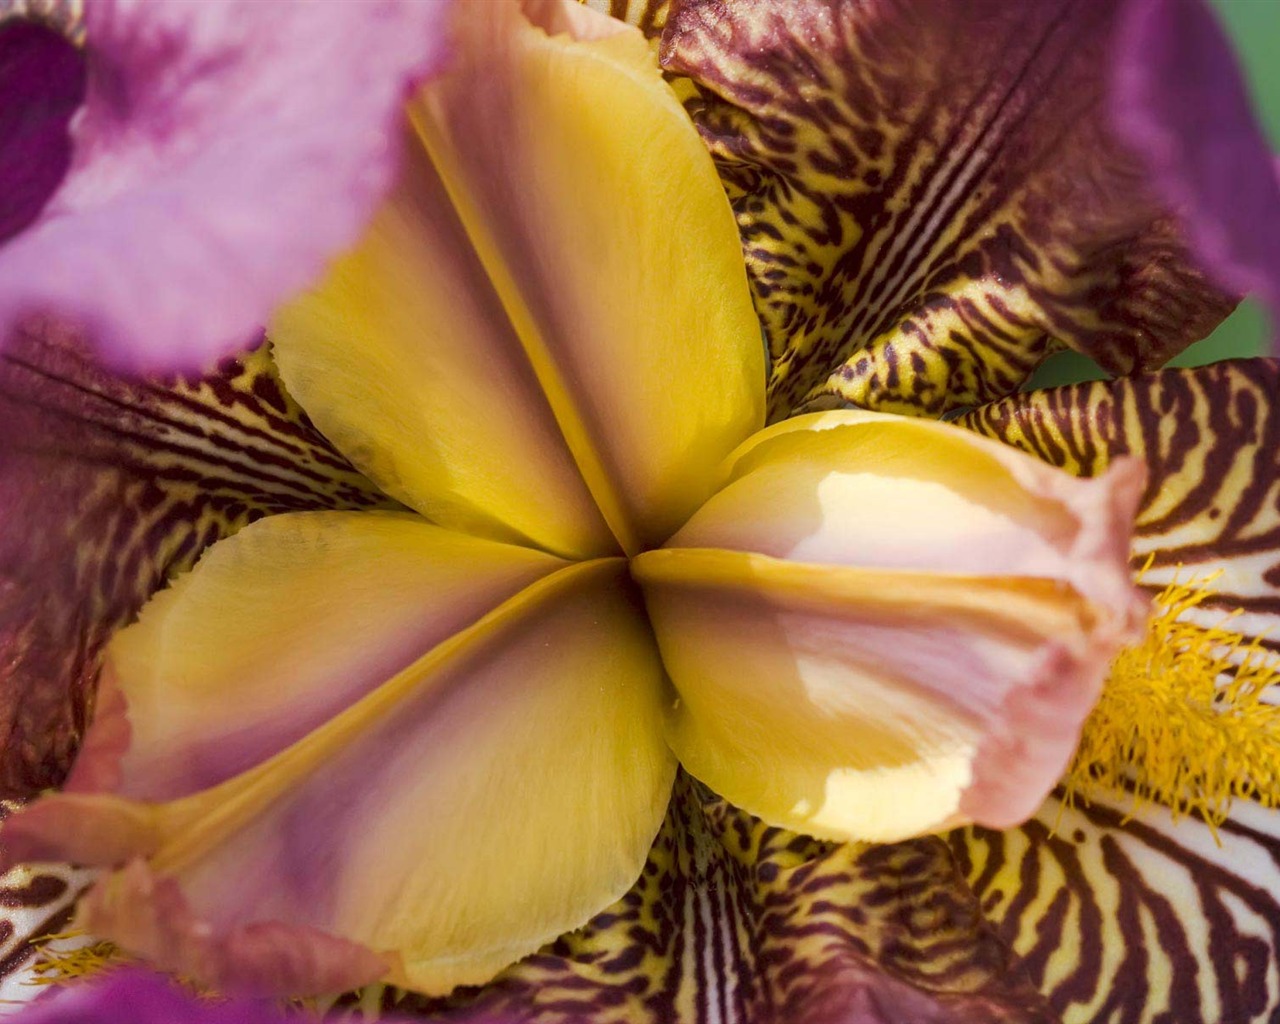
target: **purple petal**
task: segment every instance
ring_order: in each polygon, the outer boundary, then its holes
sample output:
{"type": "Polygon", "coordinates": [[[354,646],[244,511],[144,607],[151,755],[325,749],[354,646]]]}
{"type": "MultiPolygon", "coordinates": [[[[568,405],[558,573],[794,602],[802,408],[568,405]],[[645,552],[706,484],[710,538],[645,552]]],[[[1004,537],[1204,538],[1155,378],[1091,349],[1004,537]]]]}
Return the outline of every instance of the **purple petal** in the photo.
{"type": "Polygon", "coordinates": [[[0,243],[30,225],[59,186],[71,162],[72,144],[68,129],[70,119],[84,98],[86,81],[83,54],[57,30],[36,22],[15,20],[0,25],[0,243]]]}
{"type": "Polygon", "coordinates": [[[15,1018],[20,1024],[306,1024],[319,1019],[308,1014],[291,1013],[287,1016],[270,1003],[250,1000],[218,1001],[195,998],[161,975],[133,969],[111,972],[98,981],[75,985],[38,1002],[15,1018]]]}
{"type": "Polygon", "coordinates": [[[1207,5],[1197,0],[1129,0],[1118,30],[1112,113],[1117,130],[1146,161],[1155,188],[1182,217],[1191,246],[1204,266],[1225,288],[1241,292],[1255,291],[1280,315],[1280,184],[1272,154],[1255,121],[1243,79],[1225,34],[1207,5]]]}
{"type": "Polygon", "coordinates": [[[328,258],[353,242],[389,183],[396,164],[399,122],[406,89],[440,62],[447,0],[291,4],[239,1],[211,4],[102,0],[86,7],[89,91],[75,134],[75,158],[66,179],[37,222],[0,248],[0,330],[9,335],[16,321],[33,312],[52,312],[86,327],[107,360],[128,367],[198,369],[244,344],[277,303],[317,275],[328,258]]]}

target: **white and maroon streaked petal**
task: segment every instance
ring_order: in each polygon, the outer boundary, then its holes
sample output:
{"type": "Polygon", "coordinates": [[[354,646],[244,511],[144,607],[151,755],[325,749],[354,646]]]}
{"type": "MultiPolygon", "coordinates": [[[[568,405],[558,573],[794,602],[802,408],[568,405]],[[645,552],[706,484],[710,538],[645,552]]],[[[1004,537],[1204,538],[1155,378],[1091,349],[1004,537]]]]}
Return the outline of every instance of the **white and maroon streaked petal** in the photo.
{"type": "Polygon", "coordinates": [[[559,10],[572,12],[549,23],[552,31],[579,33],[577,40],[527,23],[514,2],[473,5],[459,22],[458,56],[451,68],[423,91],[410,110],[499,295],[594,499],[625,551],[660,542],[706,497],[708,472],[762,421],[764,371],[758,323],[750,300],[732,216],[711,162],[638,32],[562,1],[532,9],[545,22],[559,10]]]}
{"type": "Polygon", "coordinates": [[[1100,474],[1117,458],[1135,458],[1147,465],[1148,481],[1136,518],[1132,566],[1136,572],[1154,560],[1140,583],[1156,591],[1173,581],[1202,580],[1214,594],[1186,615],[1206,625],[1220,624],[1227,613],[1244,611],[1229,622],[1232,630],[1258,639],[1273,652],[1280,652],[1280,426],[1280,362],[1272,359],[1230,360],[1191,369],[1173,369],[1112,381],[1094,382],[1027,393],[972,411],[957,423],[1015,446],[1082,477],[1100,474]]]}
{"type": "Polygon", "coordinates": [[[731,461],[725,485],[664,548],[635,559],[668,671],[682,699],[669,724],[670,741],[688,769],[718,792],[774,824],[833,838],[891,841],[970,819],[1001,827],[1025,819],[1060,777],[1098,692],[1107,663],[1146,612],[1127,575],[1132,512],[1142,480],[1137,464],[1119,463],[1103,481],[1081,481],[970,438],[952,426],[864,413],[832,413],[787,421],[744,445],[731,461]]]}
{"type": "Polygon", "coordinates": [[[270,758],[332,718],[457,631],[472,624],[531,583],[565,565],[558,559],[534,550],[474,538],[435,527],[412,513],[314,512],[268,517],[213,546],[193,569],[147,603],[137,623],[118,633],[107,648],[106,689],[122,705],[114,710],[100,693],[98,713],[65,788],[72,791],[112,790],[141,800],[170,800],[212,787],[270,758]]]}
{"type": "Polygon", "coordinates": [[[448,641],[271,761],[209,790],[160,806],[104,794],[65,793],[44,798],[9,821],[6,857],[61,856],[128,866],[103,880],[83,904],[82,925],[170,968],[224,988],[248,987],[297,994],[368,982],[370,973],[431,993],[481,981],[621,896],[638,875],[667,805],[675,765],[661,738],[661,720],[670,699],[656,650],[621,559],[569,567],[535,584],[448,641]]]}
{"type": "Polygon", "coordinates": [[[189,567],[205,546],[257,518],[289,510],[369,508],[388,503],[315,430],[283,387],[263,349],[226,363],[208,376],[186,380],[125,380],[96,366],[71,339],[25,334],[0,355],[0,517],[7,526],[0,535],[0,796],[20,799],[63,781],[85,725],[104,643],[171,574],[189,567]]]}
{"type": "Polygon", "coordinates": [[[74,158],[64,180],[35,222],[0,246],[0,330],[5,336],[29,313],[53,313],[85,329],[106,358],[127,367],[202,369],[241,346],[281,300],[313,279],[332,255],[354,242],[393,177],[405,90],[441,63],[448,4],[441,0],[303,5],[252,2],[152,4],[135,0],[101,0],[85,7],[89,83],[85,104],[74,130],[74,158]]]}

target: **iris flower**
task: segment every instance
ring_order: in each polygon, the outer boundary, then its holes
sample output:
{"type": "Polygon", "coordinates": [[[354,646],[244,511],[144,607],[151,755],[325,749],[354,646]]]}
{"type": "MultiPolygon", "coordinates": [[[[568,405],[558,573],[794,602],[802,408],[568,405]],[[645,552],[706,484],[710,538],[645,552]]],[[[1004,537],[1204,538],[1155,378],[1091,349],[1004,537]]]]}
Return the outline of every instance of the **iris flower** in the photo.
{"type": "MultiPolygon", "coordinates": [[[[1079,481],[941,424],[839,410],[784,421],[746,438],[763,420],[764,374],[729,213],[681,115],[635,38],[569,8],[527,4],[541,28],[497,5],[467,13],[453,70],[409,105],[416,137],[397,191],[359,247],[272,322],[283,379],[325,434],[378,488],[351,471],[308,424],[260,351],[202,382],[159,388],[118,383],[43,336],[5,372],[46,392],[7,398],[40,426],[75,394],[74,441],[99,439],[66,479],[91,471],[154,517],[152,530],[85,531],[81,553],[108,550],[157,574],[156,538],[175,568],[214,535],[269,514],[213,548],[112,642],[96,716],[66,787],[6,824],[8,850],[119,866],[81,904],[84,920],[164,965],[222,983],[300,991],[384,978],[430,992],[478,980],[609,902],[639,874],[673,774],[666,741],[702,784],[683,774],[638,886],[605,914],[499,977],[466,1014],[502,1008],[541,1019],[694,1019],[705,1010],[750,1019],[1031,1019],[1046,1011],[983,918],[941,840],[871,847],[819,841],[900,838],[970,820],[1002,828],[1025,818],[1062,771],[1106,660],[1134,614],[1122,565],[1137,477],[1121,458],[1098,481],[1079,481]],[[287,508],[389,506],[384,511],[283,513],[287,508]],[[712,796],[702,783],[772,824],[758,822],[712,796]]],[[[735,201],[779,382],[785,380],[760,281],[743,191],[735,201]]],[[[731,34],[737,22],[688,6],[699,24],[731,34]]],[[[777,195],[761,211],[790,225],[777,195]]],[[[72,527],[102,523],[92,505],[72,527]]]]}

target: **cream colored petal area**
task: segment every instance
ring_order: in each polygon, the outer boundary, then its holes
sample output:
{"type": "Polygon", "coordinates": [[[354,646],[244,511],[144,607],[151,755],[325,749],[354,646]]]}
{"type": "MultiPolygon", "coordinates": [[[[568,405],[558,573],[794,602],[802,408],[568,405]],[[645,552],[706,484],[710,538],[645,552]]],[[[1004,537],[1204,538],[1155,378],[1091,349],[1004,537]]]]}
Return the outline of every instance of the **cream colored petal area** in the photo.
{"type": "Polygon", "coordinates": [[[1060,777],[1119,638],[1116,621],[1063,582],[1045,579],[985,577],[796,564],[757,554],[699,549],[647,551],[634,562],[667,669],[680,698],[668,721],[668,740],[686,768],[720,795],[772,824],[830,839],[894,841],[971,820],[1001,828],[1026,818],[1060,777]]]}
{"type": "MultiPolygon", "coordinates": [[[[130,733],[119,792],[147,800],[168,800],[218,784],[276,754],[352,704],[451,635],[472,624],[531,583],[565,566],[559,558],[526,548],[473,538],[434,526],[412,513],[301,512],[264,518],[210,548],[195,567],[146,605],[138,622],[117,634],[108,651],[108,678],[125,699],[130,733]]],[[[101,736],[107,736],[112,725],[108,701],[103,700],[71,782],[78,789],[101,736]]]]}
{"type": "Polygon", "coordinates": [[[627,551],[663,541],[707,495],[712,469],[763,420],[764,364],[759,324],[751,304],[734,219],[710,158],[638,32],[614,23],[607,32],[591,30],[600,17],[584,9],[553,19],[553,4],[536,5],[540,20],[591,38],[550,35],[525,20],[518,2],[461,4],[457,24],[458,45],[450,71],[431,82],[410,110],[555,411],[558,423],[607,521],[627,551]]]}
{"type": "Polygon", "coordinates": [[[289,388],[328,437],[383,490],[442,525],[503,540],[536,544],[557,553],[581,557],[613,551],[616,547],[577,470],[519,342],[431,164],[417,139],[407,139],[400,180],[356,249],[337,261],[319,284],[278,311],[270,327],[276,359],[289,388]]]}
{"type": "Polygon", "coordinates": [[[1066,580],[1087,596],[1121,610],[1134,607],[1135,595],[1127,567],[1134,517],[1145,475],[1136,460],[1120,460],[1098,480],[1080,479],[1015,450],[943,423],[861,411],[816,413],[780,423],[753,436],[727,462],[719,490],[667,544],[671,547],[711,547],[757,552],[796,562],[986,575],[1012,575],[1066,580]]]}
{"type": "MultiPolygon", "coordinates": [[[[81,794],[53,795],[15,819],[14,841],[43,852],[52,845],[119,864],[131,855],[147,857],[152,880],[135,868],[116,874],[87,901],[84,924],[98,934],[119,939],[161,965],[187,970],[207,959],[226,985],[271,973],[244,945],[266,928],[262,955],[273,955],[290,934],[317,964],[333,961],[333,939],[371,949],[389,964],[386,980],[433,993],[480,981],[619,898],[636,881],[664,814],[675,764],[662,739],[662,717],[671,699],[649,628],[621,559],[571,566],[530,586],[473,626],[462,631],[273,760],[208,791],[162,806],[81,794]]],[[[309,989],[305,968],[292,961],[286,986],[298,994],[309,989]]],[[[331,986],[335,978],[327,967],[311,983],[331,986]]]]}

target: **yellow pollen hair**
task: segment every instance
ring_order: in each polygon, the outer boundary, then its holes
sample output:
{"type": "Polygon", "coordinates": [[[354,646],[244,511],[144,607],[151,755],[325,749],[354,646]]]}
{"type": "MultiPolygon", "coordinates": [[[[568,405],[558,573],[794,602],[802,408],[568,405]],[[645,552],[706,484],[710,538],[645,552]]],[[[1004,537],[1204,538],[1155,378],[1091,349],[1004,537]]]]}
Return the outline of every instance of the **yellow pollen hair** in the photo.
{"type": "Polygon", "coordinates": [[[1155,599],[1155,610],[1143,640],[1121,651],[1111,665],[1102,696],[1084,726],[1081,743],[1064,780],[1068,803],[1077,797],[1087,800],[1096,786],[1128,796],[1134,812],[1149,801],[1169,806],[1175,820],[1191,813],[1199,816],[1212,827],[1224,821],[1235,798],[1252,799],[1267,807],[1280,806],[1280,708],[1264,702],[1264,692],[1280,678],[1280,668],[1259,643],[1227,628],[1236,611],[1209,628],[1183,619],[1183,615],[1212,597],[1215,576],[1168,585],[1155,599]]]}

